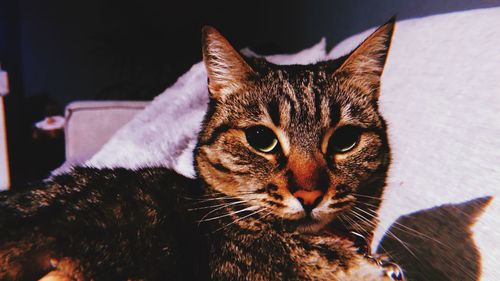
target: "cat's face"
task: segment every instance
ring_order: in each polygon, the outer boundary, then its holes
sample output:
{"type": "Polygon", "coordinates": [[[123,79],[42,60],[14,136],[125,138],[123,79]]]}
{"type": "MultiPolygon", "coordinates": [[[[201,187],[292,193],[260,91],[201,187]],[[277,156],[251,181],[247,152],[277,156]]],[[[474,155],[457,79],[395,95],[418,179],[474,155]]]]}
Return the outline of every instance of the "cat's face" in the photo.
{"type": "MultiPolygon", "coordinates": [[[[379,113],[377,103],[380,79],[394,25],[390,23],[380,28],[347,57],[340,60],[304,66],[277,66],[262,61],[248,65],[219,33],[211,28],[205,28],[203,36],[204,58],[208,74],[211,100],[196,152],[196,166],[199,174],[209,186],[219,192],[241,200],[247,211],[280,219],[297,227],[298,231],[317,231],[344,213],[352,212],[356,206],[378,208],[389,160],[389,150],[387,142],[385,123],[379,113]]],[[[351,222],[359,221],[356,216],[350,215],[351,222]]]]}

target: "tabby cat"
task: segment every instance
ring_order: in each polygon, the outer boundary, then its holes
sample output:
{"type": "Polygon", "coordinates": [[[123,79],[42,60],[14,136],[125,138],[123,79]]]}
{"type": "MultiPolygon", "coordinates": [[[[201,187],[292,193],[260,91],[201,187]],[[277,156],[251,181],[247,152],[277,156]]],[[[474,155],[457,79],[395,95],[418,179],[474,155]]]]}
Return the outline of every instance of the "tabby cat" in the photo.
{"type": "Polygon", "coordinates": [[[378,111],[377,103],[381,77],[395,22],[391,21],[378,29],[350,54],[338,60],[303,66],[296,65],[278,66],[262,60],[248,61],[242,58],[216,30],[210,27],[203,28],[203,56],[209,79],[210,102],[195,154],[195,165],[199,179],[191,180],[164,168],[145,168],[141,170],[77,168],[68,173],[51,179],[38,186],[2,193],[0,207],[0,280],[7,280],[110,280],[346,280],[367,281],[394,280],[402,277],[389,273],[395,266],[387,266],[358,248],[349,232],[354,230],[368,238],[377,221],[364,220],[358,212],[378,208],[390,159],[385,123],[378,111]]]}

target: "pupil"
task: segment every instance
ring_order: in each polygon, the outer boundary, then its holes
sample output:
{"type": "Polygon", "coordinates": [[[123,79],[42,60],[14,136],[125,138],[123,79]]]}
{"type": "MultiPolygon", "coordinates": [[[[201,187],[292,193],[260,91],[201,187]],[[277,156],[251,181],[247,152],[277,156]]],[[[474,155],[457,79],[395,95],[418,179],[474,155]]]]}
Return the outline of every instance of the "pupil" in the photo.
{"type": "Polygon", "coordinates": [[[253,147],[261,151],[266,152],[271,152],[275,148],[277,144],[277,140],[272,130],[266,127],[262,126],[257,126],[248,128],[245,132],[248,143],[253,147]]]}
{"type": "Polygon", "coordinates": [[[334,152],[346,152],[352,149],[357,144],[359,137],[360,133],[360,129],[355,127],[349,126],[344,127],[340,128],[335,132],[331,138],[331,144],[334,152]]]}

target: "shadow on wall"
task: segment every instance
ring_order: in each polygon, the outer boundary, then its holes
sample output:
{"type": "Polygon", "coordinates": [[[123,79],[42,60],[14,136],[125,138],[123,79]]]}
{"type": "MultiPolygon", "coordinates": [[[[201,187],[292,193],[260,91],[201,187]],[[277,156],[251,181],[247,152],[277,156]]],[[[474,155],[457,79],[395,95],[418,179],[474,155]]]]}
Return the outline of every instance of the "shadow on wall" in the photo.
{"type": "Polygon", "coordinates": [[[479,280],[481,269],[481,256],[472,237],[471,227],[491,201],[493,197],[484,197],[458,204],[449,204],[418,212],[400,217],[391,227],[388,233],[393,233],[384,237],[377,252],[390,255],[404,270],[409,281],[474,281],[479,280]]]}

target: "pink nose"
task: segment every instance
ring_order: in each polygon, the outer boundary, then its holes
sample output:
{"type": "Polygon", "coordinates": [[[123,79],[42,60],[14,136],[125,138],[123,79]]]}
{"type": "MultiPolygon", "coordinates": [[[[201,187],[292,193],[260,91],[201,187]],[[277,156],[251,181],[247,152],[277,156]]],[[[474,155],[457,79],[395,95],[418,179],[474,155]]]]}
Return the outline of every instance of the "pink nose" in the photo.
{"type": "Polygon", "coordinates": [[[323,196],[323,192],[319,190],[306,191],[301,189],[293,193],[293,196],[297,198],[302,205],[306,211],[310,211],[320,203],[323,196]]]}

